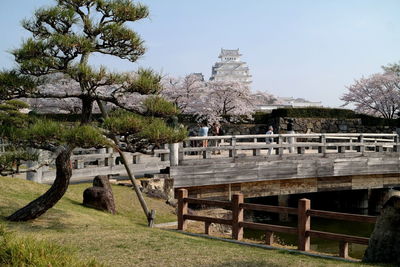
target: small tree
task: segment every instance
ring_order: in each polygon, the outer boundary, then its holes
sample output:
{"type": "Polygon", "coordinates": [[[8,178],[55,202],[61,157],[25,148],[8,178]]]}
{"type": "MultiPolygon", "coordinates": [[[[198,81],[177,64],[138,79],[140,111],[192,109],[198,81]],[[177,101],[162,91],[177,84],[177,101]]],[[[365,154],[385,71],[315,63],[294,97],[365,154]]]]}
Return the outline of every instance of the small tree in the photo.
{"type": "MultiPolygon", "coordinates": [[[[19,69],[0,72],[0,98],[4,100],[16,98],[75,99],[80,101],[80,123],[63,123],[24,116],[10,109],[4,112],[9,116],[13,114],[24,119],[22,124],[7,123],[4,119],[0,122],[5,125],[1,137],[14,145],[52,150],[58,154],[56,161],[57,175],[52,187],[43,195],[8,217],[9,220],[18,221],[37,218],[56,203],[64,194],[68,186],[71,175],[70,154],[75,147],[95,147],[111,145],[119,150],[142,151],[159,142],[175,142],[183,139],[186,133],[182,130],[175,130],[166,126],[164,122],[156,117],[174,115],[177,111],[175,107],[157,95],[161,89],[161,76],[150,70],[140,69],[133,74],[121,74],[108,72],[105,67],[95,68],[89,65],[89,59],[92,54],[96,53],[114,56],[134,62],[145,52],[143,41],[127,24],[148,17],[148,10],[146,6],[127,0],[56,0],[57,6],[38,9],[35,13],[33,19],[23,21],[23,27],[32,33],[32,37],[25,41],[20,48],[12,51],[19,69]],[[50,87],[45,85],[47,80],[56,74],[69,81],[69,86],[50,87]],[[92,113],[96,102],[105,118],[104,123],[91,122],[92,113]],[[109,116],[104,108],[104,103],[110,103],[129,112],[115,112],[109,116]],[[128,144],[120,147],[121,139],[128,144]]],[[[129,169],[126,168],[150,223],[151,218],[140,192],[129,169]]]]}
{"type": "Polygon", "coordinates": [[[348,87],[348,92],[341,97],[341,100],[345,101],[344,106],[351,103],[355,105],[355,110],[359,112],[391,119],[394,118],[400,107],[400,76],[393,72],[386,72],[382,74],[380,73],[374,74],[367,78],[363,78],[356,80],[354,84],[348,87]]]}

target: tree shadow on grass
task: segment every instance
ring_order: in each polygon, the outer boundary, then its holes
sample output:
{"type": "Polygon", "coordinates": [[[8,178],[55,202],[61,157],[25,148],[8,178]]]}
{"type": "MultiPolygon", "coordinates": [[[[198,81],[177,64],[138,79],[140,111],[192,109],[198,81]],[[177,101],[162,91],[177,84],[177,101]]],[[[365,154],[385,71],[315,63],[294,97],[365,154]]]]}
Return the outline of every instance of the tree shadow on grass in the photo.
{"type": "Polygon", "coordinates": [[[266,267],[264,266],[273,267],[280,267],[281,265],[273,263],[263,262],[265,261],[247,260],[249,261],[244,260],[242,261],[230,261],[218,264],[210,265],[208,266],[217,267],[227,267],[225,266],[234,267],[266,267]]]}
{"type": "Polygon", "coordinates": [[[83,203],[72,199],[70,198],[64,198],[65,201],[70,203],[74,205],[82,206],[84,207],[83,203]]]}

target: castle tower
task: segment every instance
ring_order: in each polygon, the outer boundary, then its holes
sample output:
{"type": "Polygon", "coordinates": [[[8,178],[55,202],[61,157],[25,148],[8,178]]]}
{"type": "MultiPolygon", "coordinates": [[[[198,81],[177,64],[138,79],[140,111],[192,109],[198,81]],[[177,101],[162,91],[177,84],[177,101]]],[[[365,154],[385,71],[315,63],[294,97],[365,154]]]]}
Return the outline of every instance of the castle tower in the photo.
{"type": "Polygon", "coordinates": [[[249,69],[246,63],[240,60],[241,54],[239,53],[239,49],[233,50],[221,49],[219,57],[221,62],[216,62],[212,68],[212,74],[209,80],[220,81],[230,81],[241,82],[247,85],[251,85],[251,76],[249,73],[249,69]]]}

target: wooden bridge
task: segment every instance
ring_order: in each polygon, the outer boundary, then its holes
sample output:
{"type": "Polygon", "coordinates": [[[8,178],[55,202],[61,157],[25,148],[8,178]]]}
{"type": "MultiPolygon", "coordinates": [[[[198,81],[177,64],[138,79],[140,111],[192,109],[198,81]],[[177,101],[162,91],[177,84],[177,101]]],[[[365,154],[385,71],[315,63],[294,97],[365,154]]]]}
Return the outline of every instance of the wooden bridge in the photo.
{"type": "Polygon", "coordinates": [[[192,137],[183,143],[170,145],[169,151],[164,151],[170,153],[170,175],[174,180],[174,189],[184,188],[189,190],[189,197],[223,199],[231,199],[232,193],[243,193],[245,197],[255,197],[338,190],[347,190],[377,188],[388,188],[400,186],[400,149],[399,136],[395,134],[352,133],[338,134],[290,134],[260,135],[241,135],[198,137],[192,137]],[[272,138],[273,142],[266,144],[266,138],[272,138]],[[207,139],[208,147],[203,146],[207,139]]]}

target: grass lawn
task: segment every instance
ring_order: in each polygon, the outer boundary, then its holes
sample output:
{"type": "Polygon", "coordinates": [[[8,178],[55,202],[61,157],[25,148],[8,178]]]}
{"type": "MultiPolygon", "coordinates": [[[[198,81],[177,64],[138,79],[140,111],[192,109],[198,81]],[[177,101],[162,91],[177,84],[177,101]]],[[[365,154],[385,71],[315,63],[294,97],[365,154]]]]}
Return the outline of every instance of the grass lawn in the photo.
{"type": "MultiPolygon", "coordinates": [[[[273,266],[372,266],[367,265],[328,260],[305,256],[292,254],[286,252],[249,247],[203,238],[188,236],[180,233],[157,229],[151,229],[146,226],[147,222],[132,189],[119,186],[113,186],[118,215],[113,215],[81,206],[83,190],[91,185],[87,184],[71,185],[61,201],[44,215],[35,221],[20,223],[10,223],[5,221],[5,217],[35,198],[44,192],[49,186],[35,183],[15,178],[0,177],[0,223],[5,224],[7,229],[15,233],[19,236],[26,236],[69,247],[80,260],[90,260],[94,258],[106,266],[273,266]]],[[[167,205],[163,201],[146,198],[150,208],[157,210],[156,223],[175,221],[176,217],[173,213],[173,208],[167,205]]]]}

